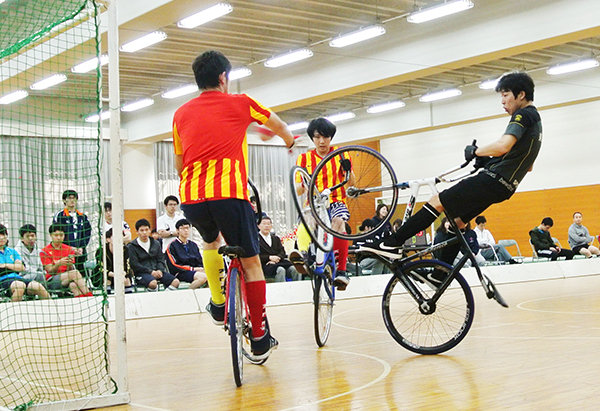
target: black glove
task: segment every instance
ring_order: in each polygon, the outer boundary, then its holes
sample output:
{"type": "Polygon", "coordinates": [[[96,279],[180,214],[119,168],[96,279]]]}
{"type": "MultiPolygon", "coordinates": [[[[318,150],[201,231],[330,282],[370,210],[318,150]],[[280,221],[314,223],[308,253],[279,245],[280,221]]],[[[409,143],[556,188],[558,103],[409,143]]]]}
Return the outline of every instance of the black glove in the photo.
{"type": "Polygon", "coordinates": [[[476,157],[475,164],[474,162],[474,167],[477,169],[481,168],[485,168],[486,165],[491,161],[492,157],[476,157]]]}
{"type": "Polygon", "coordinates": [[[340,161],[340,165],[343,171],[347,172],[351,171],[352,165],[351,166],[351,161],[347,159],[343,159],[340,161]]]}
{"type": "Polygon", "coordinates": [[[465,160],[469,162],[475,158],[477,157],[475,153],[478,147],[474,144],[473,144],[465,147],[464,152],[465,160]]]}

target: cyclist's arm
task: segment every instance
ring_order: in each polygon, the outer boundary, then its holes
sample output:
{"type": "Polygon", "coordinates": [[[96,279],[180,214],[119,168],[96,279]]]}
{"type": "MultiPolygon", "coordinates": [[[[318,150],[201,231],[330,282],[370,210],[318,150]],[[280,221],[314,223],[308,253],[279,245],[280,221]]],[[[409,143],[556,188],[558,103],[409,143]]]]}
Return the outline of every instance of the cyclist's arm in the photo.
{"type": "Polygon", "coordinates": [[[505,134],[498,140],[488,145],[480,147],[475,151],[475,154],[480,157],[499,157],[509,152],[517,141],[516,137],[509,134],[505,134]]]}
{"type": "Polygon", "coordinates": [[[274,132],[284,140],[287,147],[290,148],[294,145],[294,137],[288,128],[287,124],[281,120],[277,114],[273,112],[269,118],[263,125],[268,128],[274,132]]]}

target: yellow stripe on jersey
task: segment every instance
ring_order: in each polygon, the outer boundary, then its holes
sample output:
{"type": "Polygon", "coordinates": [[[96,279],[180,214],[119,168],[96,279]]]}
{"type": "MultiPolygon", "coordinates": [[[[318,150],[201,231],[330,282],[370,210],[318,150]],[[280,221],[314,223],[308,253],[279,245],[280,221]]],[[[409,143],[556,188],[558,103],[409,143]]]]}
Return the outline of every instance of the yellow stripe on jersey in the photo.
{"type": "Polygon", "coordinates": [[[182,171],[181,175],[180,192],[180,198],[182,203],[186,201],[187,201],[187,197],[185,193],[185,188],[187,185],[188,169],[187,167],[182,171]]]}
{"type": "Polygon", "coordinates": [[[175,155],[181,155],[183,154],[183,150],[181,140],[178,133],[176,124],[174,124],[173,127],[173,135],[174,151],[175,155]]]}
{"type": "Polygon", "coordinates": [[[261,113],[257,111],[252,107],[250,105],[250,113],[251,117],[255,119],[261,123],[262,124],[264,124],[268,119],[268,117],[261,113]]]}
{"type": "Polygon", "coordinates": [[[221,161],[223,162],[222,166],[221,181],[221,197],[230,197],[230,183],[231,163],[231,159],[225,158],[221,161]]]}
{"type": "Polygon", "coordinates": [[[191,182],[190,191],[190,195],[194,198],[198,195],[199,189],[199,177],[201,173],[202,169],[202,163],[199,161],[194,163],[193,173],[191,182]]]}
{"type": "Polygon", "coordinates": [[[244,197],[244,188],[242,183],[241,185],[242,175],[240,168],[240,162],[236,160],[235,165],[235,171],[236,193],[236,198],[243,199],[244,197]]]}
{"type": "Polygon", "coordinates": [[[206,172],[205,194],[205,198],[210,198],[214,197],[215,193],[215,189],[214,185],[216,166],[217,160],[209,160],[208,166],[206,172]]]}

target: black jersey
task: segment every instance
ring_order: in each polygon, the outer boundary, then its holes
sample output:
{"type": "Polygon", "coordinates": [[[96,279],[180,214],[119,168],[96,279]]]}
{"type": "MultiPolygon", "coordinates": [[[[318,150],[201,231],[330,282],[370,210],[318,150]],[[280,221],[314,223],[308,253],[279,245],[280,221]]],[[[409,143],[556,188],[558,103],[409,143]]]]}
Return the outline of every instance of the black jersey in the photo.
{"type": "Polygon", "coordinates": [[[512,186],[513,192],[526,174],[531,168],[540,150],[542,139],[542,125],[540,116],[535,106],[529,105],[516,111],[512,116],[504,134],[508,134],[516,137],[517,141],[508,153],[500,157],[493,158],[486,166],[492,176],[497,178],[502,177],[503,180],[512,186]]]}

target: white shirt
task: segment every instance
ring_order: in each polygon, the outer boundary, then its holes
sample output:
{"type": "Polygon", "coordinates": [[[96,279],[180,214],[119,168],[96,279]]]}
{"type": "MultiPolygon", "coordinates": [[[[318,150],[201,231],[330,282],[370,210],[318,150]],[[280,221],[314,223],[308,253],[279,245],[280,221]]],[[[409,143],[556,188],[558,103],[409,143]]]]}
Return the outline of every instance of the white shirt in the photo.
{"type": "MultiPolygon", "coordinates": [[[[166,213],[162,215],[157,219],[157,228],[156,226],[157,231],[163,230],[175,232],[176,228],[176,222],[184,218],[184,216],[180,214],[176,213],[174,215],[171,219],[166,213]]],[[[166,252],[168,246],[171,242],[175,240],[176,236],[171,236],[173,237],[162,238],[163,249],[162,247],[163,252],[166,252]]]]}
{"type": "Polygon", "coordinates": [[[490,246],[494,246],[496,243],[494,238],[490,231],[486,229],[482,230],[481,231],[477,225],[474,229],[475,233],[476,233],[478,242],[480,246],[484,246],[486,245],[490,246]]]}
{"type": "Polygon", "coordinates": [[[269,246],[272,246],[272,238],[270,234],[270,233],[266,236],[259,232],[259,234],[269,246]]]}
{"type": "Polygon", "coordinates": [[[150,249],[151,243],[150,239],[147,240],[149,241],[144,242],[139,238],[137,238],[138,243],[148,254],[150,249]]]}

